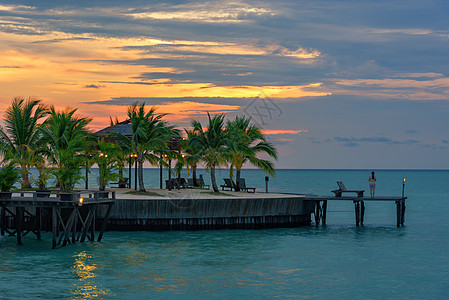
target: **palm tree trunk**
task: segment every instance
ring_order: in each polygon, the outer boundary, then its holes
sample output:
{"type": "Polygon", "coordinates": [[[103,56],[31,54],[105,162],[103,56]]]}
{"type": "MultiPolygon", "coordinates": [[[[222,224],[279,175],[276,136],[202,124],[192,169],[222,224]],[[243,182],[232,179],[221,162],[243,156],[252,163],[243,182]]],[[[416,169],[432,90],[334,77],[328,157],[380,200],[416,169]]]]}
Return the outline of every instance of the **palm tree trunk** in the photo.
{"type": "Polygon", "coordinates": [[[21,183],[22,188],[31,188],[31,185],[28,174],[29,173],[27,168],[26,166],[22,166],[22,185],[21,183]]]}
{"type": "Polygon", "coordinates": [[[197,170],[197,166],[195,165],[193,165],[192,168],[193,185],[195,188],[198,185],[197,180],[196,172],[197,170]]]}
{"type": "Polygon", "coordinates": [[[143,160],[142,162],[139,158],[138,163],[138,173],[139,187],[139,191],[141,191],[145,192],[145,190],[143,178],[143,160]]]}
{"type": "Polygon", "coordinates": [[[211,167],[211,180],[214,192],[217,192],[218,194],[219,190],[218,187],[216,183],[215,172],[215,165],[214,165],[212,166],[211,167]]]}
{"type": "Polygon", "coordinates": [[[237,165],[236,170],[236,182],[235,191],[240,191],[240,181],[241,171],[241,167],[240,169],[237,165]]]}
{"type": "MultiPolygon", "coordinates": [[[[230,176],[231,186],[235,188],[234,189],[236,188],[236,184],[234,180],[233,181],[234,174],[233,176],[234,172],[234,167],[232,163],[231,162],[230,171],[230,176]]],[[[237,191],[236,189],[235,191],[237,191]]]]}

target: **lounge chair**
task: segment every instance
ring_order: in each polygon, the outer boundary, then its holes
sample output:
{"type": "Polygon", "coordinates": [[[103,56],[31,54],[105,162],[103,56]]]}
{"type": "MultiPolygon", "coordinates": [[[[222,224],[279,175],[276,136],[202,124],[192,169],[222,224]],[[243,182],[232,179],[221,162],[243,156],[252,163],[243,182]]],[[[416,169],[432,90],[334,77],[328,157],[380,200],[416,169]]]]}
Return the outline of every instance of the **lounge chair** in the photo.
{"type": "Polygon", "coordinates": [[[357,197],[363,197],[364,193],[364,190],[347,190],[345,186],[342,181],[337,181],[337,186],[338,184],[339,188],[338,190],[332,190],[331,193],[332,191],[335,195],[335,197],[342,197],[342,193],[356,193],[357,195],[357,197]]]}
{"type": "Polygon", "coordinates": [[[124,179],[119,179],[119,181],[118,182],[110,183],[111,187],[113,185],[117,185],[118,188],[127,188],[128,186],[128,184],[129,178],[122,178],[124,179]]]}
{"type": "Polygon", "coordinates": [[[202,178],[201,178],[197,179],[197,180],[199,184],[202,189],[210,189],[210,185],[205,184],[204,179],[202,178]]]}
{"type": "Polygon", "coordinates": [[[222,190],[230,189],[228,190],[232,191],[234,189],[234,185],[233,187],[231,180],[228,178],[224,178],[222,179],[226,182],[225,183],[224,185],[221,185],[222,190]]]}
{"type": "Polygon", "coordinates": [[[189,185],[188,184],[185,179],[186,178],[171,178],[170,180],[166,180],[166,188],[169,189],[174,189],[185,188],[189,185]]]}
{"type": "Polygon", "coordinates": [[[193,178],[188,178],[187,181],[187,188],[191,188],[195,187],[194,184],[193,178]]]}
{"type": "Polygon", "coordinates": [[[240,178],[239,181],[239,189],[243,191],[250,192],[250,189],[254,194],[256,188],[252,187],[246,187],[246,183],[244,178],[240,178]]]}

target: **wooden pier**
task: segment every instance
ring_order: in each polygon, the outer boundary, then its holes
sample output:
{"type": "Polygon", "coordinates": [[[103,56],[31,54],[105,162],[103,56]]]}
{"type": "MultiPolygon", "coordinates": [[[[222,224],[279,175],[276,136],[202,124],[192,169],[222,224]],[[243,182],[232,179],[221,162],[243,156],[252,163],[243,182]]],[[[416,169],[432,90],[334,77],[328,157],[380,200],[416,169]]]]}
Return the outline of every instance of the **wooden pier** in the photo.
{"type": "Polygon", "coordinates": [[[42,230],[52,232],[52,249],[87,240],[95,242],[95,230],[99,228],[98,240],[100,242],[107,225],[108,230],[129,231],[191,230],[237,228],[249,228],[298,227],[312,224],[312,214],[316,225],[326,224],[328,201],[352,201],[354,205],[356,226],[363,225],[367,203],[375,201],[388,201],[396,204],[396,221],[398,227],[403,226],[405,219],[405,201],[408,197],[364,197],[359,193],[355,196],[324,196],[301,194],[275,194],[257,193],[249,196],[245,193],[232,196],[213,197],[181,195],[181,198],[160,197],[145,197],[129,199],[116,199],[115,192],[83,191],[82,193],[64,194],[54,192],[47,195],[41,195],[35,192],[14,193],[11,199],[0,199],[1,215],[0,214],[1,235],[16,236],[18,244],[22,244],[22,237],[31,232],[40,240],[42,230]]]}
{"type": "Polygon", "coordinates": [[[391,196],[383,197],[365,197],[361,196],[353,197],[345,196],[337,197],[327,196],[305,195],[302,199],[305,201],[313,201],[315,204],[315,208],[314,213],[316,226],[318,226],[321,222],[324,226],[326,224],[327,204],[328,201],[352,201],[354,204],[356,227],[357,226],[363,225],[364,221],[365,209],[365,202],[383,201],[392,202],[396,203],[396,219],[397,227],[403,226],[405,221],[405,201],[408,197],[395,197],[391,196]]]}
{"type": "MultiPolygon", "coordinates": [[[[159,197],[135,199],[117,199],[109,217],[108,230],[127,231],[199,230],[224,229],[243,229],[295,227],[303,226],[312,224],[311,216],[314,210],[314,203],[302,200],[301,195],[288,195],[257,193],[247,197],[247,193],[242,193],[238,196],[206,197],[194,198],[173,198],[159,197]]],[[[105,210],[105,206],[98,211],[105,210]]]]}
{"type": "Polygon", "coordinates": [[[44,194],[36,192],[23,192],[13,193],[10,199],[0,198],[0,205],[1,209],[0,218],[1,235],[16,236],[18,245],[22,245],[22,237],[30,233],[34,233],[39,241],[41,238],[41,231],[52,231],[52,247],[53,249],[78,242],[84,242],[86,238],[90,241],[95,241],[95,229],[97,211],[99,207],[107,207],[102,218],[102,222],[97,241],[101,241],[108,220],[109,214],[114,203],[115,194],[111,192],[111,199],[108,192],[88,191],[84,191],[81,193],[67,193],[49,192],[44,194]]]}

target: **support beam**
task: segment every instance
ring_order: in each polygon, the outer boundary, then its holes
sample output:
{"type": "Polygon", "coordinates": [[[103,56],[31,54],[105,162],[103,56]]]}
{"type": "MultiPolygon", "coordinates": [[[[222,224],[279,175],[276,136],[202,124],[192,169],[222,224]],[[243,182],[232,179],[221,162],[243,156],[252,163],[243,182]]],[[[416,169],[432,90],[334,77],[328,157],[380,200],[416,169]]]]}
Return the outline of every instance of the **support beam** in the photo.
{"type": "Polygon", "coordinates": [[[354,201],[355,213],[356,226],[358,227],[360,224],[360,202],[358,201],[354,201]]]}
{"type": "Polygon", "coordinates": [[[322,209],[322,225],[326,225],[326,221],[327,207],[327,200],[323,200],[322,209]]]}
{"type": "Polygon", "coordinates": [[[405,204],[405,200],[402,200],[402,211],[401,222],[401,226],[403,226],[405,221],[405,212],[406,208],[405,204]]]}
{"type": "Polygon", "coordinates": [[[1,235],[3,236],[5,235],[5,231],[7,226],[6,225],[6,208],[5,204],[2,204],[1,211],[1,235]]]}
{"type": "Polygon", "coordinates": [[[16,233],[17,241],[18,245],[22,245],[22,223],[23,217],[22,208],[20,207],[16,207],[15,219],[16,227],[16,233]]]}
{"type": "Polygon", "coordinates": [[[319,201],[315,201],[315,225],[318,226],[319,226],[321,217],[321,210],[320,201],[318,200],[319,201]]]}
{"type": "Polygon", "coordinates": [[[360,211],[360,222],[362,226],[364,222],[365,207],[364,202],[365,201],[361,201],[360,206],[361,204],[360,211]]]}
{"type": "Polygon", "coordinates": [[[396,205],[397,223],[397,227],[399,227],[403,225],[404,224],[405,214],[405,201],[403,200],[398,200],[397,202],[396,200],[396,205]]]}
{"type": "Polygon", "coordinates": [[[103,222],[100,233],[99,232],[98,240],[96,241],[101,242],[103,234],[106,228],[107,223],[109,218],[110,213],[112,209],[113,203],[112,203],[108,205],[108,208],[105,217],[104,216],[103,222]]]}
{"type": "Polygon", "coordinates": [[[58,223],[57,212],[58,208],[57,207],[53,207],[52,210],[52,249],[55,249],[57,244],[58,230],[58,223]]]}

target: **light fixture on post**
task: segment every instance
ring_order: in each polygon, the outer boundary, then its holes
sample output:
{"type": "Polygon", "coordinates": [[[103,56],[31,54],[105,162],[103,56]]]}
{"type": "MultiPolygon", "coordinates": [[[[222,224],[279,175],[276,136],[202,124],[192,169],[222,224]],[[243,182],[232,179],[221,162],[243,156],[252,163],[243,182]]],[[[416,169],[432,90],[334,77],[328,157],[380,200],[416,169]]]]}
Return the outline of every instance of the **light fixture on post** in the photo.
{"type": "Polygon", "coordinates": [[[406,178],[403,178],[402,194],[402,198],[404,198],[405,190],[405,184],[406,178]]]}

